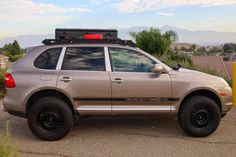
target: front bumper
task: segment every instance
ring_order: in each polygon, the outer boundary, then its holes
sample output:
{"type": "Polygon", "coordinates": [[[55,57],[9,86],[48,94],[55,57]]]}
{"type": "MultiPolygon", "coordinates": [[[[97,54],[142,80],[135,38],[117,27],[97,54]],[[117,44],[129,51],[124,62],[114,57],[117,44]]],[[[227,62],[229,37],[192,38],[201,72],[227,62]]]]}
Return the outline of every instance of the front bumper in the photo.
{"type": "Polygon", "coordinates": [[[221,96],[222,106],[222,114],[226,114],[231,109],[233,105],[232,98],[232,91],[231,87],[227,86],[229,87],[222,88],[224,89],[219,89],[218,92],[221,93],[222,93],[222,92],[226,94],[225,96],[221,96]]]}
{"type": "Polygon", "coordinates": [[[222,107],[222,114],[225,114],[230,111],[233,105],[233,103],[225,103],[227,104],[223,104],[222,107]]]}

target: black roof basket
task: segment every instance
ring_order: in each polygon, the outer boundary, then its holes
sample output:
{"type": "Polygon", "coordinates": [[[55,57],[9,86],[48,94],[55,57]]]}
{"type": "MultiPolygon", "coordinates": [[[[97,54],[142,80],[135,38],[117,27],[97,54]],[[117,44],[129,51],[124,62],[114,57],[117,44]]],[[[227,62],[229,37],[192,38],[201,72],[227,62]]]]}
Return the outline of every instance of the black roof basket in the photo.
{"type": "Polygon", "coordinates": [[[135,42],[134,44],[132,40],[122,40],[118,38],[118,32],[117,30],[105,29],[56,29],[55,32],[55,39],[45,39],[45,40],[41,42],[46,45],[66,44],[76,44],[87,43],[106,44],[112,44],[127,45],[132,47],[136,47],[135,42]],[[98,39],[89,38],[91,39],[85,39],[86,34],[87,35],[94,35],[99,37],[99,41],[98,39]]]}

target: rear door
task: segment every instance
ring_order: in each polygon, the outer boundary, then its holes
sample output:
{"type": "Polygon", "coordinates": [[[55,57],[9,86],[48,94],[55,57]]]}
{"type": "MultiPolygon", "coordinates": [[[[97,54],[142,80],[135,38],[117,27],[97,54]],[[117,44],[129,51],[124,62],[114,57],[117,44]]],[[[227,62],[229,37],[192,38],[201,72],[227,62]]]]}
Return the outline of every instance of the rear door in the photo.
{"type": "Polygon", "coordinates": [[[58,80],[58,88],[59,88],[65,91],[73,98],[77,105],[77,109],[81,115],[97,115],[101,114],[103,115],[107,115],[111,114],[111,86],[110,81],[109,74],[106,70],[105,60],[104,47],[68,47],[65,52],[64,60],[63,60],[58,80]]]}

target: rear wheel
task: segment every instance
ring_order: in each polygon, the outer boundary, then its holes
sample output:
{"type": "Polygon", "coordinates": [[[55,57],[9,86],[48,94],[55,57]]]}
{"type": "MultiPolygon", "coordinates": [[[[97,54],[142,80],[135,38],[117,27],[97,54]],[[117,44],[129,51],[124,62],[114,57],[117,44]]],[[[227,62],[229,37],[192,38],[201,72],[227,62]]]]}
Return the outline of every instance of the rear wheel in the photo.
{"type": "Polygon", "coordinates": [[[43,97],[38,100],[32,107],[29,112],[28,117],[28,124],[30,129],[33,133],[36,136],[41,139],[46,140],[52,141],[61,139],[62,138],[69,132],[73,125],[73,115],[71,110],[67,103],[60,99],[56,97],[43,97]]]}
{"type": "Polygon", "coordinates": [[[207,136],[211,134],[218,128],[221,118],[221,113],[219,108],[217,104],[211,99],[207,97],[203,96],[193,96],[184,102],[179,112],[178,118],[180,125],[186,133],[187,133],[192,136],[199,137],[203,137],[207,136]]]}

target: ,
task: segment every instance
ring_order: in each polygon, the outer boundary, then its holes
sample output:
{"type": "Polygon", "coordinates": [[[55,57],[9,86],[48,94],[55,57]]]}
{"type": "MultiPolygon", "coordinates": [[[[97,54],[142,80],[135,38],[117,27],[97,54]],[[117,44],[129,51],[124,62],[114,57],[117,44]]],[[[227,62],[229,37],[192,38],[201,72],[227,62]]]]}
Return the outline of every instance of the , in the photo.
{"type": "Polygon", "coordinates": [[[180,67],[172,69],[154,57],[136,47],[132,41],[127,41],[117,38],[117,30],[63,29],[57,29],[55,39],[47,39],[43,41],[44,45],[33,48],[29,53],[11,67],[5,77],[6,95],[4,98],[4,109],[11,114],[27,118],[30,130],[39,138],[45,140],[58,140],[66,136],[77,119],[84,116],[146,115],[169,114],[173,114],[177,116],[180,125],[186,133],[192,136],[199,137],[204,137],[213,133],[219,125],[221,118],[232,108],[232,93],[231,89],[224,79],[196,71],[185,69],[180,67]]]}

